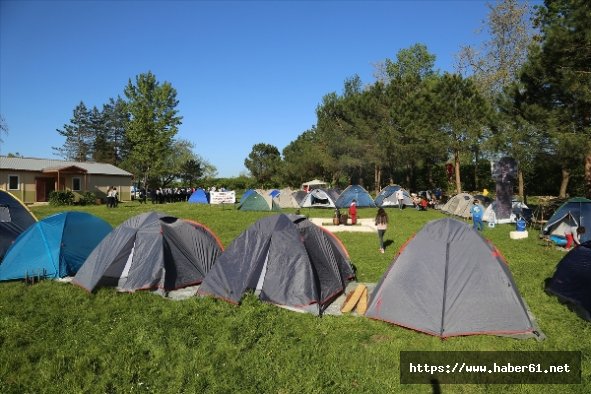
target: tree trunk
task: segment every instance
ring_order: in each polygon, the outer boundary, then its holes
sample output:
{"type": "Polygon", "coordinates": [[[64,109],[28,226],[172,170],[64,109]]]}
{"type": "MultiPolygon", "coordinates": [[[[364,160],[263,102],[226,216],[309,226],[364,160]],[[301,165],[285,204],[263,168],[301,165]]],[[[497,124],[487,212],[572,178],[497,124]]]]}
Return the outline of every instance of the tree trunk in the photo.
{"type": "Polygon", "coordinates": [[[519,166],[518,173],[518,191],[521,202],[522,200],[525,204],[526,199],[525,198],[524,175],[522,170],[519,166]]]}
{"type": "Polygon", "coordinates": [[[460,171],[460,160],[459,153],[457,150],[454,154],[455,177],[456,189],[456,191],[458,194],[462,192],[461,182],[460,171]]]}
{"type": "Polygon", "coordinates": [[[375,192],[376,196],[380,191],[381,185],[381,167],[377,164],[375,164],[374,169],[374,176],[375,192]]]}
{"type": "Polygon", "coordinates": [[[566,198],[566,193],[568,185],[570,178],[570,170],[566,168],[562,168],[562,179],[560,187],[559,197],[562,198],[566,198]]]}
{"type": "Polygon", "coordinates": [[[585,158],[585,168],[584,173],[586,198],[587,198],[591,199],[591,152],[588,152],[588,153],[585,158]]]}

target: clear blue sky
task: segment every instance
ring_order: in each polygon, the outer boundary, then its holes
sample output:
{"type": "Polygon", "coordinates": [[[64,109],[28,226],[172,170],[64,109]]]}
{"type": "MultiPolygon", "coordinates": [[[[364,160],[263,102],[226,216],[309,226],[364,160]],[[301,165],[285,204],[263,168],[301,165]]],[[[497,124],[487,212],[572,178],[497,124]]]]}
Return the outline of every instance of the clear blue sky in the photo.
{"type": "Polygon", "coordinates": [[[326,93],[341,93],[344,80],[357,73],[366,84],[374,82],[374,64],[387,58],[394,59],[399,50],[422,42],[436,57],[436,69],[453,72],[454,57],[461,45],[481,43],[486,37],[475,33],[488,13],[485,0],[451,1],[278,1],[54,1],[0,0],[0,113],[8,125],[8,135],[4,135],[0,154],[19,153],[27,157],[56,158],[51,147],[63,145],[64,139],[55,131],[70,121],[74,107],[80,102],[100,108],[111,97],[122,96],[127,80],[151,70],[160,82],[169,81],[177,91],[179,114],[184,118],[177,137],[195,143],[195,152],[215,166],[222,177],[236,176],[245,171],[243,163],[255,144],[261,142],[272,144],[280,150],[316,123],[315,109],[326,93]]]}

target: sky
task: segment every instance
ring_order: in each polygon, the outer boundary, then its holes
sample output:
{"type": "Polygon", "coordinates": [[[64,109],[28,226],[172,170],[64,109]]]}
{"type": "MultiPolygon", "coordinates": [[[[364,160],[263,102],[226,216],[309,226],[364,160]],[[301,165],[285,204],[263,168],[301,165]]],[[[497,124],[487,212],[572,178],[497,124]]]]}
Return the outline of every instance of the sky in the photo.
{"type": "Polygon", "coordinates": [[[244,161],[256,143],[272,144],[281,151],[301,134],[316,124],[316,109],[324,95],[333,92],[341,94],[346,79],[358,74],[365,85],[375,82],[375,65],[418,43],[426,45],[429,52],[436,56],[435,69],[454,72],[455,57],[463,45],[479,45],[488,37],[478,32],[489,11],[485,0],[389,0],[373,1],[335,0],[282,1],[278,0],[209,1],[197,0],[171,1],[146,0],[56,1],[0,0],[0,113],[8,127],[8,133],[1,136],[0,154],[18,153],[26,157],[57,158],[52,147],[62,146],[65,140],[56,130],[69,123],[75,107],[82,101],[89,108],[100,108],[112,98],[123,97],[126,84],[150,70],[160,83],[168,82],[177,90],[178,112],[183,119],[176,138],[188,140],[195,144],[194,152],[216,167],[218,177],[232,177],[247,173],[244,161]]]}

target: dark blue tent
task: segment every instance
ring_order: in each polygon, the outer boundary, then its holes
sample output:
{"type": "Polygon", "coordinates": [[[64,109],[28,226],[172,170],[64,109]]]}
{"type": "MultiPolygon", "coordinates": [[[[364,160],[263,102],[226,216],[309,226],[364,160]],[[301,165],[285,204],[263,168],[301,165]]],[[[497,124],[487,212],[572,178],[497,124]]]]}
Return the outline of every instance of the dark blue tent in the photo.
{"type": "Polygon", "coordinates": [[[205,192],[202,188],[199,188],[192,193],[188,200],[189,203],[202,204],[208,204],[208,200],[207,196],[205,192]]]}
{"type": "Polygon", "coordinates": [[[551,294],[556,296],[563,302],[570,304],[577,313],[584,319],[591,321],[591,241],[588,241],[575,248],[565,255],[558,264],[553,277],[548,280],[546,286],[546,291],[551,294]]]}
{"type": "Polygon", "coordinates": [[[4,255],[18,236],[30,226],[36,222],[36,219],[26,206],[10,193],[0,190],[0,262],[4,255]]]}
{"type": "Polygon", "coordinates": [[[102,219],[87,213],[79,212],[65,212],[50,216],[32,225],[18,237],[6,254],[4,259],[0,265],[0,280],[12,280],[35,276],[47,278],[54,278],[74,275],[92,251],[99,243],[113,228],[102,219]]]}
{"type": "Polygon", "coordinates": [[[372,198],[366,190],[362,186],[358,185],[350,185],[341,193],[335,203],[337,208],[348,208],[351,204],[351,203],[355,198],[357,207],[374,207],[376,206],[372,198]]]}

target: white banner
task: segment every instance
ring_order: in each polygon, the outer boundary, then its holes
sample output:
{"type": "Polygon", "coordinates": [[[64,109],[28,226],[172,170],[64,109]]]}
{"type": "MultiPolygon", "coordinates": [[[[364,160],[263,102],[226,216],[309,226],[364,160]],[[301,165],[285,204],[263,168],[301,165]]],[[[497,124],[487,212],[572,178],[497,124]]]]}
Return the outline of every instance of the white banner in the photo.
{"type": "Polygon", "coordinates": [[[210,192],[210,204],[233,204],[236,202],[236,198],[235,191],[227,191],[225,192],[210,192]]]}

